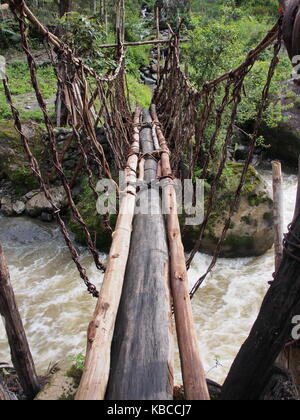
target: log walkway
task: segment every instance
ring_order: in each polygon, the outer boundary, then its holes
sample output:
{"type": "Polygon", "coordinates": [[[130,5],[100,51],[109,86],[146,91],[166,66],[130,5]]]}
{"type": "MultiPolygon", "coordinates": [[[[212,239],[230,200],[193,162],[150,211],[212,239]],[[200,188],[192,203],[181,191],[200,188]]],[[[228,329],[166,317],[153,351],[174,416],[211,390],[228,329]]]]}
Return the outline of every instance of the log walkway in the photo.
{"type": "Polygon", "coordinates": [[[132,206],[127,209],[126,217],[120,212],[106,271],[94,317],[90,325],[88,335],[87,357],[84,372],[76,400],[173,400],[173,387],[174,341],[172,323],[172,306],[174,307],[176,328],[179,346],[184,385],[187,398],[191,400],[208,400],[209,396],[203,366],[201,361],[189,294],[189,287],[178,219],[175,188],[169,160],[169,152],[153,105],[151,112],[137,108],[135,115],[134,136],[128,159],[127,171],[127,189],[121,207],[137,195],[135,214],[132,206]],[[161,181],[161,188],[165,190],[167,215],[163,214],[160,188],[148,188],[152,181],[161,181]],[[138,178],[141,186],[137,189],[134,181],[138,178]]]}

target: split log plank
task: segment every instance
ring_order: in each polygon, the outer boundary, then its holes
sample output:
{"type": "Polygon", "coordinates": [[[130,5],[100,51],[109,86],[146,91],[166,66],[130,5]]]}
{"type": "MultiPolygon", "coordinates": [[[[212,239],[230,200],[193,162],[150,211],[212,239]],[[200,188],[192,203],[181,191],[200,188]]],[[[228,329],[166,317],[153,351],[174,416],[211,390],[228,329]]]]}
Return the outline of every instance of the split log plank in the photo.
{"type": "Polygon", "coordinates": [[[111,347],[117,314],[120,301],[129,251],[132,229],[132,222],[134,214],[136,191],[135,183],[138,163],[139,143],[139,131],[138,124],[140,119],[141,109],[137,108],[134,119],[135,128],[134,129],[133,141],[129,155],[126,171],[126,179],[127,185],[124,196],[121,202],[120,210],[115,231],[113,235],[113,241],[108,260],[107,269],[103,281],[98,301],[93,318],[89,326],[86,358],[83,376],[76,396],[76,400],[104,400],[109,377],[111,357],[111,347]]]}
{"type": "MultiPolygon", "coordinates": [[[[164,219],[161,212],[159,191],[152,188],[149,209],[151,214],[136,214],[135,219],[130,252],[116,327],[112,349],[112,359],[110,379],[107,395],[107,400],[173,400],[173,341],[171,321],[172,317],[169,288],[169,274],[168,251],[164,219]]],[[[142,153],[151,153],[154,148],[151,128],[145,128],[140,131],[142,153]]],[[[157,161],[148,155],[144,163],[145,182],[149,183],[156,178],[157,170],[157,161]]],[[[149,203],[148,188],[140,193],[140,201],[149,203]]],[[[143,111],[144,122],[151,122],[149,112],[143,111]]]]}
{"type": "Polygon", "coordinates": [[[172,172],[167,144],[160,127],[156,111],[156,107],[153,104],[151,111],[153,119],[156,124],[157,134],[162,152],[161,157],[162,175],[165,179],[164,196],[166,197],[167,221],[167,226],[170,256],[171,282],[171,288],[174,305],[175,318],[183,378],[185,393],[188,400],[210,400],[203,364],[200,355],[196,331],[193,316],[189,290],[189,286],[184,249],[182,242],[180,227],[177,211],[177,204],[176,193],[172,177],[172,172]]]}
{"type": "Polygon", "coordinates": [[[40,387],[37,375],[24,328],[17,304],[12,286],[8,269],[1,245],[0,248],[0,313],[3,318],[10,348],[12,361],[24,392],[28,399],[33,399],[39,391],[40,387]]]}

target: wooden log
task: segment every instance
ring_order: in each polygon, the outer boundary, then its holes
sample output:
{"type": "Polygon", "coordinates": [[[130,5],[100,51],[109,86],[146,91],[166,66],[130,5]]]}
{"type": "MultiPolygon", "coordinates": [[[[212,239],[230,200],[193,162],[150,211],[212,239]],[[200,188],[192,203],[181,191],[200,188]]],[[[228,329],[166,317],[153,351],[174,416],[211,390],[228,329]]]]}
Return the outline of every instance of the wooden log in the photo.
{"type": "MultiPolygon", "coordinates": [[[[275,263],[275,272],[277,272],[279,268],[282,261],[283,250],[284,220],[283,192],[283,185],[281,165],[280,161],[272,161],[272,175],[273,197],[273,209],[274,231],[274,241],[275,263]]],[[[287,369],[288,367],[288,360],[285,353],[284,348],[280,353],[276,361],[276,364],[281,367],[287,369]]]]}
{"type": "Polygon", "coordinates": [[[24,392],[28,399],[33,399],[40,389],[40,387],[33,360],[17,304],[11,283],[9,272],[6,263],[1,245],[0,245],[0,313],[3,318],[10,348],[12,361],[24,392]]]}
{"type": "Polygon", "coordinates": [[[286,249],[284,249],[282,262],[273,282],[263,302],[260,312],[248,338],[242,347],[235,360],[232,366],[228,376],[223,386],[221,398],[224,400],[255,400],[259,399],[268,383],[272,374],[273,366],[279,354],[287,343],[291,333],[293,316],[300,314],[300,249],[293,245],[300,241],[300,215],[292,225],[291,230],[287,237],[288,244],[286,249]]]}
{"type": "Polygon", "coordinates": [[[139,144],[139,130],[138,125],[140,118],[141,108],[137,108],[135,114],[134,121],[135,125],[134,130],[133,141],[129,155],[126,171],[126,180],[127,184],[121,204],[115,232],[114,231],[112,245],[108,259],[107,269],[103,281],[98,302],[94,314],[93,319],[89,325],[87,351],[84,371],[82,379],[76,396],[76,400],[103,400],[105,396],[109,376],[111,355],[111,346],[115,325],[116,318],[120,301],[129,251],[136,196],[136,188],[134,184],[136,181],[136,173],[138,164],[139,144]]]}
{"type": "MultiPolygon", "coordinates": [[[[281,361],[283,361],[286,368],[290,373],[298,392],[298,396],[300,396],[300,346],[299,341],[298,343],[294,343],[287,345],[282,353],[281,361]]],[[[300,213],[300,157],[299,155],[298,166],[298,184],[297,191],[296,202],[293,220],[294,221],[299,217],[300,213]]]]}
{"type": "MultiPolygon", "coordinates": [[[[282,260],[283,246],[283,232],[284,228],[283,223],[283,215],[284,211],[283,198],[282,175],[280,162],[272,162],[273,172],[274,209],[275,240],[275,268],[277,272],[282,260]]],[[[284,347],[277,359],[276,364],[289,372],[291,377],[290,381],[294,382],[300,397],[300,370],[299,363],[300,357],[299,346],[296,344],[291,344],[284,347]]],[[[299,216],[300,212],[300,158],[299,161],[299,178],[296,201],[294,216],[293,221],[299,216]]]]}
{"type": "Polygon", "coordinates": [[[298,164],[298,184],[297,191],[296,202],[294,216],[293,220],[295,220],[298,216],[300,213],[300,157],[299,155],[298,164]]]}
{"type": "Polygon", "coordinates": [[[281,163],[277,161],[273,161],[272,163],[273,197],[273,209],[274,231],[275,255],[275,271],[277,272],[282,261],[283,247],[284,224],[283,191],[283,184],[281,167],[281,163]]]}
{"type": "Polygon", "coordinates": [[[261,396],[260,395],[260,400],[266,400],[264,401],[274,400],[278,401],[279,400],[299,400],[296,387],[290,374],[288,370],[284,369],[281,367],[274,366],[271,373],[269,381],[261,396]]]}
{"type": "MultiPolygon", "coordinates": [[[[155,8],[156,26],[156,37],[159,41],[160,37],[160,8],[158,7],[155,8]]],[[[159,43],[157,46],[157,84],[159,84],[160,78],[160,74],[161,74],[160,70],[161,58],[161,48],[159,43]]]]}
{"type": "MultiPolygon", "coordinates": [[[[148,202],[149,214],[136,214],[134,221],[134,227],[129,258],[126,273],[122,297],[119,310],[112,350],[112,361],[110,378],[107,396],[107,400],[173,400],[173,342],[171,322],[172,315],[170,301],[168,251],[164,221],[160,206],[159,190],[151,190],[151,201],[149,197],[147,188],[140,193],[140,200],[148,202]]],[[[157,161],[147,155],[144,166],[145,181],[149,183],[156,178],[157,168],[157,161]]],[[[141,132],[141,145],[143,153],[151,153],[153,149],[152,128],[144,128],[141,132]]],[[[144,111],[144,122],[151,121],[149,113],[144,111]]]]}
{"type": "Polygon", "coordinates": [[[166,207],[168,211],[167,218],[167,226],[170,256],[171,274],[171,288],[174,306],[176,327],[182,368],[183,380],[186,396],[188,400],[210,400],[202,361],[200,356],[196,330],[194,322],[189,291],[189,285],[184,250],[177,211],[177,206],[176,193],[172,178],[172,170],[170,164],[169,152],[166,141],[160,128],[155,106],[153,104],[151,111],[154,122],[157,123],[157,134],[162,152],[161,156],[162,176],[166,177],[165,182],[165,196],[167,200],[166,207]]]}
{"type": "MultiPolygon", "coordinates": [[[[123,45],[124,47],[135,46],[155,45],[163,45],[168,44],[170,43],[170,39],[156,39],[154,40],[140,41],[124,42],[123,45]]],[[[118,44],[102,44],[97,47],[98,48],[102,49],[107,48],[114,48],[118,47],[118,44]]],[[[189,40],[184,38],[179,40],[182,43],[188,42],[189,40]]]]}

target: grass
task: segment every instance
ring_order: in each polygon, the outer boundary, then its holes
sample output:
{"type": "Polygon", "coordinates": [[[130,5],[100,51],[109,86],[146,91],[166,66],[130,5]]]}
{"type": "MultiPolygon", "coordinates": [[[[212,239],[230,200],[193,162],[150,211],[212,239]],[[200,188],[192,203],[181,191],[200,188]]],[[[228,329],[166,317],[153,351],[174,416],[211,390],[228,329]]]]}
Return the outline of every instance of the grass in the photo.
{"type": "MultiPolygon", "coordinates": [[[[35,93],[31,83],[30,73],[26,62],[20,61],[18,62],[11,63],[6,66],[6,72],[8,79],[11,92],[13,97],[14,103],[19,111],[22,118],[26,120],[33,120],[41,123],[43,117],[42,112],[37,108],[36,104],[35,93]],[[26,109],[24,103],[28,103],[33,109],[26,109]],[[32,105],[36,105],[33,108],[32,105]]],[[[56,93],[57,85],[57,81],[52,66],[44,66],[38,68],[37,73],[38,80],[41,91],[45,100],[49,99],[56,93]]],[[[0,121],[8,120],[12,118],[10,108],[5,98],[3,86],[1,84],[0,89],[0,121]]],[[[55,106],[51,105],[49,107],[49,111],[53,112],[55,106]]]]}
{"type": "Polygon", "coordinates": [[[149,108],[151,104],[152,100],[152,92],[150,87],[143,84],[139,83],[135,76],[131,74],[127,74],[126,76],[127,80],[127,84],[129,93],[129,97],[131,109],[134,111],[136,105],[139,104],[145,108],[149,108]]]}

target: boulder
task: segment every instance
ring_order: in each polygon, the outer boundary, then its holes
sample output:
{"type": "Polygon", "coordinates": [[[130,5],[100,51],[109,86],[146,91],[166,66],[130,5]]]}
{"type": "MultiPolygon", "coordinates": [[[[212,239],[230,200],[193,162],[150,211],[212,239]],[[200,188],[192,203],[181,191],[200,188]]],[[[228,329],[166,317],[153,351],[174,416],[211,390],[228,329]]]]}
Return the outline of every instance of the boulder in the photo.
{"type": "MultiPolygon", "coordinates": [[[[50,203],[45,196],[44,192],[40,192],[32,197],[26,204],[26,211],[29,216],[34,217],[39,217],[43,213],[50,213],[54,212],[50,203]]],[[[67,196],[63,187],[50,188],[49,192],[51,195],[56,206],[60,209],[65,208],[68,204],[67,196]]]]}
{"type": "Polygon", "coordinates": [[[283,115],[286,118],[281,122],[276,127],[272,128],[265,126],[262,127],[262,131],[261,133],[265,139],[267,144],[271,146],[266,153],[268,157],[281,160],[292,166],[297,167],[298,165],[298,158],[300,154],[300,102],[299,98],[300,92],[300,86],[295,84],[293,81],[288,81],[287,85],[282,94],[281,101],[284,108],[283,115]]]}
{"type": "MultiPolygon", "coordinates": [[[[266,184],[254,168],[250,168],[247,178],[247,182],[243,190],[239,205],[232,218],[231,225],[221,250],[220,256],[227,258],[238,258],[258,256],[262,255],[270,249],[274,243],[273,216],[273,202],[266,184]]],[[[227,220],[230,200],[234,198],[234,191],[228,192],[219,191],[215,207],[211,215],[201,246],[201,251],[208,254],[212,255],[214,252],[219,239],[221,237],[225,221],[227,220]]],[[[199,234],[199,226],[186,226],[184,230],[185,233],[183,238],[185,247],[187,251],[192,249],[199,234]]],[[[236,171],[234,175],[238,175],[243,164],[233,164],[236,171]]]]}
{"type": "Polygon", "coordinates": [[[82,374],[82,370],[71,364],[71,361],[65,360],[54,366],[46,384],[43,388],[38,394],[35,398],[36,401],[45,401],[68,400],[74,400],[75,395],[78,388],[80,379],[82,374]]]}
{"type": "Polygon", "coordinates": [[[24,202],[20,201],[17,201],[13,203],[12,207],[13,211],[16,215],[20,215],[24,213],[26,207],[24,202]]]}
{"type": "Polygon", "coordinates": [[[9,197],[5,197],[1,199],[1,211],[5,216],[9,217],[13,216],[14,212],[13,208],[13,204],[11,198],[9,197]]]}

